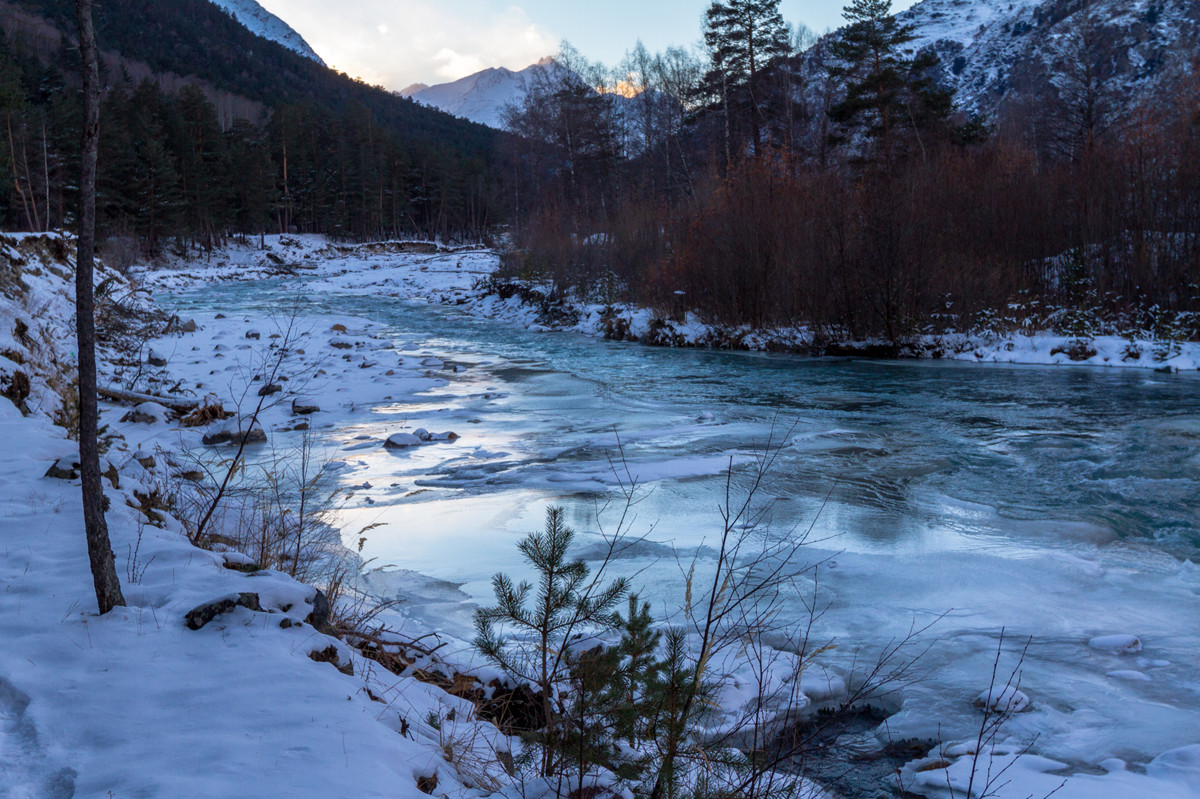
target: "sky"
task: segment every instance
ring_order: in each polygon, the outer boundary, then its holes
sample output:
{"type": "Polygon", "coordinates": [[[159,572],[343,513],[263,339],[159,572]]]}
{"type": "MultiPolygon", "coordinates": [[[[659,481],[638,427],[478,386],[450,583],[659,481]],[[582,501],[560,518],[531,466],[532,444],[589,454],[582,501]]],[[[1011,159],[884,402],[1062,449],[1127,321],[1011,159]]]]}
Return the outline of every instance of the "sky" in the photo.
{"type": "MultiPolygon", "coordinates": [[[[290,0],[259,0],[260,4],[295,28],[330,66],[372,83],[398,90],[418,82],[430,84],[448,82],[489,67],[520,69],[558,51],[560,42],[567,40],[587,58],[615,65],[639,39],[653,52],[677,45],[690,45],[700,40],[700,25],[708,0],[611,0],[585,3],[572,0],[290,0]]],[[[782,0],[781,10],[789,23],[802,23],[819,32],[840,26],[842,6],[849,0],[782,0]]],[[[917,0],[892,0],[897,12],[914,4],[917,0]]]]}

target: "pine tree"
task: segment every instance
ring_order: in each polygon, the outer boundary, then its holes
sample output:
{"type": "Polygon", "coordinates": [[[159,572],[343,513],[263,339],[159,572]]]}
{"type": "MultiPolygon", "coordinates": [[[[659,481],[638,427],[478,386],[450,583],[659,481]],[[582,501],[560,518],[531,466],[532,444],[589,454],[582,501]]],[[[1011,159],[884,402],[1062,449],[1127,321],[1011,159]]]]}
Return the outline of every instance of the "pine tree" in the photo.
{"type": "Polygon", "coordinates": [[[858,132],[875,141],[889,160],[894,149],[894,135],[900,128],[916,131],[947,118],[953,109],[953,95],[933,82],[929,72],[937,63],[936,57],[927,53],[912,59],[903,48],[914,40],[914,29],[891,15],[891,0],[855,0],[843,10],[848,24],[839,37],[830,44],[830,51],[837,64],[832,70],[834,77],[846,82],[846,97],[829,110],[829,117],[843,129],[831,136],[833,143],[844,143],[858,132]]]}
{"type": "MultiPolygon", "coordinates": [[[[494,575],[493,586],[497,606],[476,610],[476,648],[488,659],[518,681],[535,686],[540,693],[545,727],[536,739],[541,748],[539,770],[542,777],[558,774],[563,757],[570,757],[571,730],[561,724],[568,713],[558,686],[571,678],[572,648],[577,634],[618,627],[622,621],[613,609],[628,590],[628,582],[622,577],[602,586],[582,560],[568,556],[576,533],[564,523],[564,510],[559,507],[548,508],[544,532],[531,533],[518,544],[519,550],[538,575],[537,587],[527,582],[514,583],[507,574],[494,575]]],[[[608,681],[600,679],[596,684],[601,691],[608,681]]]]}
{"type": "Polygon", "coordinates": [[[772,61],[790,53],[790,31],[779,10],[780,0],[715,0],[707,11],[704,26],[704,38],[711,57],[711,67],[705,79],[710,93],[717,98],[725,117],[726,163],[732,160],[733,119],[743,111],[749,126],[755,155],[761,154],[763,117],[759,102],[758,76],[772,61]]]}

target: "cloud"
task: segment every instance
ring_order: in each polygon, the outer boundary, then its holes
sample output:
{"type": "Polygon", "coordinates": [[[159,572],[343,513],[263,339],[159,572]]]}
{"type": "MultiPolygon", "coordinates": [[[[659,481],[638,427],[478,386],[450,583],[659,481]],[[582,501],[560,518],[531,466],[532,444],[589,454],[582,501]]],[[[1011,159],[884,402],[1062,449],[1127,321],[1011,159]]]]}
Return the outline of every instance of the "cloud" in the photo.
{"type": "Polygon", "coordinates": [[[518,70],[558,50],[559,36],[533,21],[523,7],[479,0],[442,0],[438,2],[411,0],[359,0],[349,3],[332,0],[258,0],[263,6],[295,28],[330,66],[368,81],[397,90],[415,82],[437,83],[456,79],[488,67],[503,66],[518,70]]]}

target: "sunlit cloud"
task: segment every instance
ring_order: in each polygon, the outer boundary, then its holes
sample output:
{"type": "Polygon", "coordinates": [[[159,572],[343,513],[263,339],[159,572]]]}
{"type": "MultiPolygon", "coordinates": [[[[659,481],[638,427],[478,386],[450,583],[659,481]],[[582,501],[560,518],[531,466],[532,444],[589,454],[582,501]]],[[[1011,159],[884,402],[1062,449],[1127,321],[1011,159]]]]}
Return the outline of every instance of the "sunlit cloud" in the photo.
{"type": "Polygon", "coordinates": [[[259,0],[262,5],[294,27],[330,66],[364,80],[398,90],[414,82],[436,83],[456,79],[489,67],[504,66],[518,70],[558,50],[559,35],[536,22],[518,5],[503,6],[486,0],[444,0],[436,3],[418,0],[358,0],[333,6],[329,0],[259,0]]]}

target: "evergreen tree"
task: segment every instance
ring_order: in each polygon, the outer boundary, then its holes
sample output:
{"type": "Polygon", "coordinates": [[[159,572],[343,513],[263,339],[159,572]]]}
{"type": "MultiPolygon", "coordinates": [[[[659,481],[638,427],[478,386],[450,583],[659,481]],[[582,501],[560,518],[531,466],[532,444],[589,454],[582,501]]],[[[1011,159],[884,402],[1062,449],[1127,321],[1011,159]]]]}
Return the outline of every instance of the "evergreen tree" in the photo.
{"type": "Polygon", "coordinates": [[[924,54],[914,59],[904,49],[914,38],[913,26],[903,25],[891,13],[891,0],[855,0],[843,10],[849,24],[829,46],[836,63],[832,70],[834,77],[846,81],[846,97],[829,110],[829,117],[843,129],[830,137],[834,144],[845,143],[857,132],[876,142],[888,159],[892,156],[897,131],[904,130],[917,132],[947,118],[953,109],[953,95],[932,82],[931,71],[938,61],[932,54],[924,54]]]}
{"type": "MultiPolygon", "coordinates": [[[[541,776],[553,776],[560,772],[564,758],[572,758],[571,743],[580,741],[563,722],[571,718],[559,685],[571,679],[572,649],[578,634],[620,627],[621,619],[613,610],[628,589],[628,582],[622,577],[602,586],[582,560],[568,556],[576,533],[565,525],[563,508],[548,508],[544,532],[531,533],[518,544],[519,550],[538,575],[537,587],[527,582],[514,583],[505,573],[493,576],[493,587],[497,606],[476,610],[476,646],[482,654],[516,680],[535,686],[540,695],[545,726],[535,738],[541,749],[538,769],[541,776]]],[[[610,658],[588,664],[589,673],[595,677],[588,690],[607,691],[612,683],[600,675],[615,668],[610,658]]]]}
{"type": "Polygon", "coordinates": [[[772,61],[790,53],[790,31],[779,10],[780,0],[714,0],[707,12],[704,25],[704,39],[710,54],[711,66],[705,80],[711,95],[717,98],[725,118],[726,157],[730,160],[735,117],[744,117],[750,131],[755,155],[761,154],[762,143],[763,113],[760,107],[759,75],[772,61]]]}

